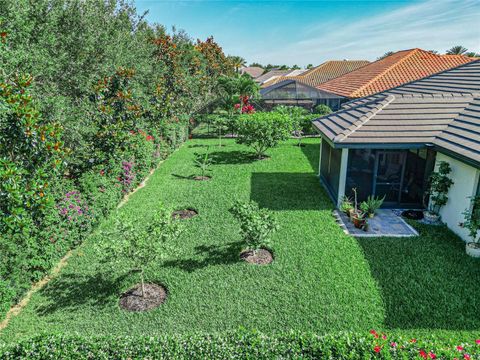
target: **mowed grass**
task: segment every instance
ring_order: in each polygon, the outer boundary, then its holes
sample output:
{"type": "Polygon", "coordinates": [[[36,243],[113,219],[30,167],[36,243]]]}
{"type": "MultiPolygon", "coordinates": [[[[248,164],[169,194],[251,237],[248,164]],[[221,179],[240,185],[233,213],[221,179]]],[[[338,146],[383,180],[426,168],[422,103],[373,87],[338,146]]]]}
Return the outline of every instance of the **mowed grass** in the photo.
{"type": "MultiPolygon", "coordinates": [[[[223,141],[226,146],[219,148],[217,139],[189,141],[157,169],[145,188],[135,193],[121,210],[141,223],[148,222],[153,210],[162,203],[173,209],[192,207],[200,212],[197,217],[184,221],[185,231],[171,247],[168,258],[145,270],[148,281],[164,284],[170,293],[167,302],[157,309],[143,313],[131,313],[121,310],[118,305],[119,295],[138,282],[137,275],[129,273],[127,267],[112,269],[105,264],[95,244],[99,237],[94,234],[76,251],[61,275],[33,296],[28,306],[14,318],[3,332],[0,341],[10,341],[44,332],[90,335],[159,335],[173,333],[211,333],[244,327],[270,333],[292,330],[322,333],[350,330],[366,331],[371,328],[469,330],[480,329],[480,321],[478,316],[480,263],[465,256],[461,241],[443,228],[420,227],[423,236],[409,239],[367,239],[358,241],[342,232],[331,215],[333,205],[320,185],[317,176],[319,139],[307,139],[305,148],[294,147],[294,141],[287,142],[269,152],[270,160],[252,161],[247,148],[228,140],[223,141]],[[239,234],[239,225],[228,211],[235,199],[257,201],[261,206],[273,210],[282,228],[273,237],[275,262],[267,266],[254,266],[238,260],[243,246],[239,234]],[[214,162],[211,181],[200,182],[189,180],[189,176],[199,172],[192,164],[196,153],[204,153],[208,147],[214,162]]],[[[113,214],[96,232],[109,230],[117,214],[113,214]]]]}

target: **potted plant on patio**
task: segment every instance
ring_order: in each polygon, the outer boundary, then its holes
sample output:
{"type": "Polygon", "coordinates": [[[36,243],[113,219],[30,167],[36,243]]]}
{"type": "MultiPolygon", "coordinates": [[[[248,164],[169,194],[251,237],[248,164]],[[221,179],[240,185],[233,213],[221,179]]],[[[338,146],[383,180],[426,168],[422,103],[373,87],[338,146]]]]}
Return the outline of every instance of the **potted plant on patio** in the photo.
{"type": "Polygon", "coordinates": [[[351,209],[351,219],[355,227],[360,229],[364,227],[366,221],[365,214],[359,209],[358,208],[357,196],[357,192],[356,188],[351,188],[354,193],[354,207],[352,211],[351,209]]]}
{"type": "Polygon", "coordinates": [[[469,209],[465,210],[464,215],[465,221],[462,226],[469,231],[469,235],[473,241],[466,244],[466,253],[473,257],[480,258],[480,238],[477,237],[478,232],[480,229],[480,196],[477,195],[471,198],[471,203],[469,209]]]}
{"type": "Polygon", "coordinates": [[[343,196],[341,200],[340,207],[339,206],[340,211],[344,213],[348,216],[350,217],[350,213],[353,208],[354,208],[353,205],[352,201],[349,197],[345,196],[343,196]]]}
{"type": "Polygon", "coordinates": [[[439,163],[438,171],[433,171],[429,178],[429,185],[426,194],[426,198],[428,201],[427,209],[424,213],[424,218],[427,223],[437,223],[440,219],[439,210],[448,202],[448,192],[450,188],[454,183],[448,176],[452,171],[450,166],[447,162],[443,161],[439,163]]]}
{"type": "Polygon", "coordinates": [[[368,215],[369,218],[373,218],[375,215],[376,211],[380,208],[384,201],[385,197],[385,196],[382,198],[378,197],[378,198],[372,195],[368,196],[366,201],[364,201],[360,204],[360,208],[364,213],[368,215]]]}

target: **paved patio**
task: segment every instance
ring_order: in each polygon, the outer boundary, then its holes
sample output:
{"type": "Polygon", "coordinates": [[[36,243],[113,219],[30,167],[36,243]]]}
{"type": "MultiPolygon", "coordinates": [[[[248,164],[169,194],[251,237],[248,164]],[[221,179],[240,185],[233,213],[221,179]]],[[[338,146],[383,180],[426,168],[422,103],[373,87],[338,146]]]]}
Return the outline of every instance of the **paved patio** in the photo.
{"type": "Polygon", "coordinates": [[[418,236],[418,232],[414,228],[407,224],[401,216],[397,215],[395,209],[379,209],[374,218],[368,219],[369,227],[368,231],[363,231],[365,230],[355,228],[353,224],[349,219],[347,215],[337,210],[334,211],[334,216],[336,217],[337,221],[347,235],[349,234],[355,237],[405,237],[418,236]]]}

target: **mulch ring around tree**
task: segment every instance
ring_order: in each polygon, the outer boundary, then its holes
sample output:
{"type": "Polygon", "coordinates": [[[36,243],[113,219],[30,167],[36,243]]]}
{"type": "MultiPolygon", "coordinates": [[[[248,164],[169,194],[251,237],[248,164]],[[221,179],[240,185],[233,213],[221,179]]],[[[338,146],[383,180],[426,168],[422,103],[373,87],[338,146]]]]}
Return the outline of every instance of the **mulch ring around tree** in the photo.
{"type": "Polygon", "coordinates": [[[211,180],[211,177],[209,176],[195,176],[194,175],[193,180],[200,181],[206,181],[211,180]]]}
{"type": "Polygon", "coordinates": [[[192,208],[185,208],[187,209],[182,209],[173,211],[172,214],[172,218],[177,219],[188,219],[198,215],[198,211],[192,208]]]}
{"type": "Polygon", "coordinates": [[[141,284],[138,284],[121,295],[119,302],[119,306],[124,310],[137,312],[142,311],[147,311],[155,308],[159,306],[164,303],[167,297],[167,290],[163,286],[151,283],[146,283],[144,286],[146,292],[142,298],[142,293],[141,284]]]}
{"type": "Polygon", "coordinates": [[[272,252],[266,249],[260,249],[255,251],[251,250],[246,250],[241,253],[240,256],[241,259],[249,263],[259,265],[266,265],[271,263],[274,259],[272,252]]]}

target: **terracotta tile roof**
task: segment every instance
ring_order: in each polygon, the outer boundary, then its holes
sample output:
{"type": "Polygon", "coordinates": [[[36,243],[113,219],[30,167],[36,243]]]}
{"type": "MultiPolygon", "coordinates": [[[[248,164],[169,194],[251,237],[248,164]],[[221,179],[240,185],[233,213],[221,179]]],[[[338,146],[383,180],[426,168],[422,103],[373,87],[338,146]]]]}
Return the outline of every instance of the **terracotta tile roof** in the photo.
{"type": "Polygon", "coordinates": [[[317,86],[318,89],[351,98],[357,98],[367,96],[396,87],[411,81],[417,80],[442,71],[476,60],[476,58],[472,58],[461,55],[440,55],[419,49],[412,49],[397,52],[385,58],[372,63],[361,68],[317,86]]]}
{"type": "Polygon", "coordinates": [[[285,80],[296,80],[310,86],[315,87],[327,81],[338,77],[369,64],[369,61],[365,60],[334,60],[332,61],[328,61],[297,76],[281,76],[264,83],[263,87],[267,87],[278,83],[285,80]]]}
{"type": "Polygon", "coordinates": [[[407,147],[411,145],[433,146],[441,151],[446,150],[480,166],[480,59],[383,92],[347,103],[343,109],[315,120],[312,124],[337,147],[358,147],[369,146],[383,149],[400,145],[407,147]]]}

